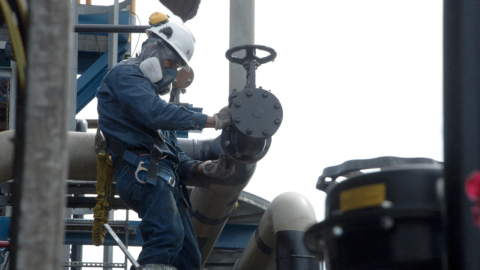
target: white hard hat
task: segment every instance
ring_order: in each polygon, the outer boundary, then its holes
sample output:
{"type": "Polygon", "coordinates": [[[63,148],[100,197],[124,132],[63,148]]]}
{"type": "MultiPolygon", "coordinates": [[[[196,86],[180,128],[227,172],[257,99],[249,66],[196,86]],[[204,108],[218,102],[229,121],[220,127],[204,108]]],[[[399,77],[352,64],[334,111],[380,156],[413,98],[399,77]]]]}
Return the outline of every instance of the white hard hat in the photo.
{"type": "Polygon", "coordinates": [[[189,71],[190,69],[189,62],[193,55],[194,51],[195,43],[195,39],[192,33],[181,23],[173,21],[168,20],[164,23],[160,24],[156,24],[152,27],[146,30],[147,35],[150,36],[151,33],[158,35],[161,39],[168,43],[175,52],[182,58],[185,63],[184,70],[189,71]]]}

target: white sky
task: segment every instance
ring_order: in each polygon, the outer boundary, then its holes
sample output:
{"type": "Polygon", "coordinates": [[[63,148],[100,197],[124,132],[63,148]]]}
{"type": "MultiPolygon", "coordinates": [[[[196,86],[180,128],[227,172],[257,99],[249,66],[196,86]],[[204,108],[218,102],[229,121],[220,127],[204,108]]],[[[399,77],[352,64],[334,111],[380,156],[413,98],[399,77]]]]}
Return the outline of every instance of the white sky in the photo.
{"type": "MultiPolygon", "coordinates": [[[[258,163],[257,170],[245,190],[270,201],[282,193],[289,191],[299,192],[308,198],[315,207],[319,219],[323,216],[324,193],[315,189],[316,182],[325,167],[337,165],[347,160],[373,158],[381,156],[426,157],[443,161],[442,128],[442,1],[432,0],[336,0],[298,0],[294,2],[279,0],[256,0],[255,43],[274,48],[278,54],[275,62],[260,66],[257,72],[257,85],[272,91],[282,103],[284,114],[282,126],[272,140],[272,146],[266,157],[258,163]]],[[[229,47],[229,0],[203,0],[200,5],[197,16],[185,24],[196,37],[196,48],[191,64],[195,72],[195,81],[181,100],[204,108],[204,113],[212,115],[228,103],[228,60],[223,56],[229,47]]],[[[147,24],[149,15],[155,11],[170,13],[156,0],[137,0],[137,12],[143,26],[147,24]]],[[[77,118],[97,118],[95,101],[78,114],[77,118]]],[[[190,134],[196,138],[212,138],[221,134],[217,131],[207,129],[201,134],[190,134]]],[[[113,5],[113,0],[93,0],[94,5],[113,5]]],[[[141,33],[139,47],[147,35],[141,33]]],[[[121,253],[114,261],[124,261],[121,253]]],[[[132,45],[139,35],[133,34],[132,45]]],[[[99,258],[88,261],[102,261],[100,253],[99,258]]]]}

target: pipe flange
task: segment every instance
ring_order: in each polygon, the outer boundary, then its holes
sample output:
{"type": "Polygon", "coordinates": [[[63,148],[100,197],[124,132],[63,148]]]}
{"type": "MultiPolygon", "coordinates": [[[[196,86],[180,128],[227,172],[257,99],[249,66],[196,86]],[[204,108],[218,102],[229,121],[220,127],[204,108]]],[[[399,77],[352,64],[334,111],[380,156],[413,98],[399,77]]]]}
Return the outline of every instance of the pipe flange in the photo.
{"type": "Polygon", "coordinates": [[[231,119],[232,127],[251,140],[265,140],[273,136],[278,130],[283,120],[283,110],[280,102],[274,94],[266,90],[260,88],[256,89],[245,88],[244,90],[238,93],[236,97],[232,99],[231,110],[231,119]]]}
{"type": "Polygon", "coordinates": [[[248,164],[255,163],[263,158],[267,153],[270,147],[272,141],[271,137],[265,140],[265,146],[262,152],[255,156],[250,156],[241,154],[236,148],[232,140],[233,136],[232,136],[234,128],[228,127],[223,129],[221,136],[221,145],[223,150],[227,155],[227,156],[236,161],[242,163],[248,164]]]}

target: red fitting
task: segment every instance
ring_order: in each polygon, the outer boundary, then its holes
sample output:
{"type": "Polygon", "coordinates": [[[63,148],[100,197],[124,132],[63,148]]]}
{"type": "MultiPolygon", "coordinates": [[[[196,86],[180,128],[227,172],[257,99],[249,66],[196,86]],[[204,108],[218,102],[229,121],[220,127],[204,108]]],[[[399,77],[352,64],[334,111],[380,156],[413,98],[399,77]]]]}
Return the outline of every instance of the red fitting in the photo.
{"type": "Polygon", "coordinates": [[[10,242],[8,241],[0,241],[0,248],[8,248],[6,249],[10,248],[10,242]]]}

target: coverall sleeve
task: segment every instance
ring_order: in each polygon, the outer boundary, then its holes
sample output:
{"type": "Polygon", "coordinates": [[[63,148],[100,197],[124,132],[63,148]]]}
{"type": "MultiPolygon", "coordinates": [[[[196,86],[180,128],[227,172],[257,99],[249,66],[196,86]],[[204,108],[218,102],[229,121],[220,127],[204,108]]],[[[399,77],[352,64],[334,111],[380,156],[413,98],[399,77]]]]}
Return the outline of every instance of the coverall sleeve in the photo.
{"type": "Polygon", "coordinates": [[[190,177],[191,176],[190,171],[191,166],[196,162],[199,161],[188,157],[180,147],[177,138],[172,136],[174,138],[171,138],[174,143],[176,148],[179,155],[179,163],[177,171],[178,174],[181,179],[186,179],[190,177]]]}
{"type": "Polygon", "coordinates": [[[149,128],[155,129],[172,130],[200,130],[204,128],[207,120],[207,115],[190,111],[182,107],[167,103],[156,94],[149,79],[134,67],[129,65],[115,67],[111,72],[108,83],[119,102],[121,109],[140,123],[149,128]]]}

